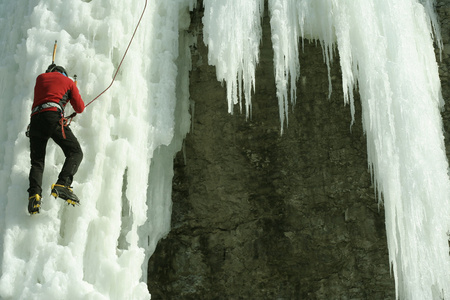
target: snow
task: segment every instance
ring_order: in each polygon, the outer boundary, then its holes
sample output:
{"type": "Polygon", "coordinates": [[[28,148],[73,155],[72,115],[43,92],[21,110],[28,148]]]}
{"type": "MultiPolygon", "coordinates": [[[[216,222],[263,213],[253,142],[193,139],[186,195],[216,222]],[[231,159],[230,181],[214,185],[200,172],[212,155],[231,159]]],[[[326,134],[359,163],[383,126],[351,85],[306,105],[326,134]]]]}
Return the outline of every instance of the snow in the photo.
{"type": "MultiPolygon", "coordinates": [[[[190,46],[196,41],[184,31],[189,25],[189,11],[195,7],[196,0],[153,0],[147,7],[134,41],[112,87],[75,119],[71,126],[82,145],[85,156],[72,186],[83,203],[77,208],[69,207],[45,194],[41,215],[29,216],[26,210],[29,164],[29,144],[24,132],[28,123],[35,79],[50,63],[54,40],[58,40],[56,63],[65,67],[71,76],[77,75],[79,88],[85,101],[90,101],[110,84],[146,2],[142,0],[114,1],[23,0],[19,1],[0,0],[0,123],[0,262],[1,266],[0,299],[150,299],[146,284],[146,264],[158,241],[170,231],[173,156],[182,148],[183,138],[191,127],[189,109],[194,110],[194,104],[189,98],[190,46]]],[[[338,52],[344,86],[344,103],[349,104],[354,123],[354,90],[360,94],[363,115],[362,120],[367,139],[368,161],[380,203],[385,209],[389,251],[397,297],[403,299],[436,299],[450,296],[450,263],[447,234],[450,230],[450,189],[440,113],[443,103],[433,43],[442,48],[437,18],[433,10],[434,0],[376,0],[354,1],[320,0],[268,0],[274,54],[274,68],[280,114],[281,133],[288,128],[288,111],[297,101],[295,85],[300,75],[299,44],[302,38],[315,40],[321,45],[328,68],[332,67],[334,56],[338,52]]],[[[255,87],[255,69],[258,63],[264,0],[204,0],[204,41],[209,50],[208,63],[216,66],[218,80],[227,84],[228,110],[231,114],[236,104],[251,117],[251,95],[255,87]]],[[[64,160],[62,152],[51,141],[48,147],[43,186],[47,191],[55,180],[64,160]]]]}

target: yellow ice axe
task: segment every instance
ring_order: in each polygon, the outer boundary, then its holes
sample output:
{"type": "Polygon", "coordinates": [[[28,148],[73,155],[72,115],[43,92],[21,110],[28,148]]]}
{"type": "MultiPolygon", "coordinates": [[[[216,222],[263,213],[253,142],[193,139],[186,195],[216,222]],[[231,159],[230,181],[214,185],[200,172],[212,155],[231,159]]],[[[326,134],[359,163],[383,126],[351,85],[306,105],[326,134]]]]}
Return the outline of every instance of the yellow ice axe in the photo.
{"type": "Polygon", "coordinates": [[[53,49],[52,64],[54,64],[55,60],[56,51],[57,47],[57,40],[55,40],[54,48],[53,49]]]}

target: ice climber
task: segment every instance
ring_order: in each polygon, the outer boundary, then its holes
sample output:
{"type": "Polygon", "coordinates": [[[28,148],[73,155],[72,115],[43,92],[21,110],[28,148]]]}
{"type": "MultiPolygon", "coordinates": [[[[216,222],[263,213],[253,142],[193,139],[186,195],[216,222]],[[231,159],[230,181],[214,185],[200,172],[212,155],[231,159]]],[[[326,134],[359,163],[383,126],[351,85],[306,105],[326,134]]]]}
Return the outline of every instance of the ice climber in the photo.
{"type": "Polygon", "coordinates": [[[45,161],[46,147],[49,138],[53,139],[61,148],[65,155],[65,161],[57,179],[56,183],[51,186],[51,193],[55,198],[59,197],[73,205],[79,204],[79,199],[73,192],[71,188],[73,177],[77,171],[83,157],[83,152],[77,139],[71,130],[68,126],[64,126],[64,122],[60,122],[64,117],[64,108],[69,101],[76,113],[83,113],[85,106],[75,82],[68,77],[65,69],[52,63],[45,72],[37,77],[34,92],[34,101],[32,106],[31,119],[28,135],[30,139],[30,149],[31,167],[29,175],[29,199],[28,210],[30,214],[38,214],[41,206],[42,182],[45,161]]]}

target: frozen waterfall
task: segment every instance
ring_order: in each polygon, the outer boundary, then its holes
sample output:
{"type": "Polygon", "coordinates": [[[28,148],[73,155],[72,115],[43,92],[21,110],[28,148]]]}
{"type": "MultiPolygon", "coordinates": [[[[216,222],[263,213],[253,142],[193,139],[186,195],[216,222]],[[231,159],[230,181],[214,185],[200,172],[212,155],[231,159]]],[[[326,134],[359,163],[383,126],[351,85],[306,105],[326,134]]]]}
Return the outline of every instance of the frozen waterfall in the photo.
{"type": "Polygon", "coordinates": [[[48,145],[44,181],[43,207],[39,215],[30,217],[26,210],[29,162],[29,146],[24,131],[29,121],[35,78],[51,63],[53,43],[58,40],[56,63],[65,66],[70,76],[77,75],[79,89],[86,103],[108,86],[144,7],[145,1],[23,1],[1,0],[0,5],[0,30],[2,34],[0,42],[0,83],[1,115],[0,140],[2,144],[0,152],[0,204],[1,260],[0,299],[150,299],[146,281],[147,262],[157,243],[170,229],[172,163],[174,154],[181,149],[182,139],[189,129],[190,119],[188,108],[189,39],[179,35],[179,30],[189,26],[189,10],[193,8],[193,1],[154,1],[148,6],[136,36],[116,80],[110,89],[73,121],[71,126],[83,147],[85,156],[72,186],[82,201],[82,206],[72,208],[50,197],[50,186],[55,180],[64,160],[64,154],[51,141],[48,145]]]}
{"type": "MultiPolygon", "coordinates": [[[[65,67],[71,76],[76,74],[81,95],[87,103],[109,85],[145,5],[146,0],[33,0],[0,0],[0,124],[0,260],[1,266],[0,299],[151,299],[146,284],[146,265],[158,242],[170,229],[173,159],[190,127],[189,94],[190,47],[196,40],[185,32],[190,22],[189,12],[196,6],[196,0],[155,0],[149,3],[136,36],[116,80],[110,89],[75,119],[71,126],[81,143],[85,155],[73,185],[83,204],[75,208],[69,207],[45,194],[41,214],[30,217],[26,210],[29,163],[29,144],[24,132],[29,120],[35,79],[51,62],[51,52],[54,41],[58,40],[56,63],[65,67]]],[[[324,60],[330,69],[337,51],[344,85],[344,103],[348,103],[353,120],[355,91],[360,94],[363,113],[362,121],[367,138],[368,162],[380,201],[385,209],[389,254],[398,297],[404,299],[439,299],[450,295],[450,262],[448,240],[450,229],[450,188],[440,112],[443,102],[433,40],[442,48],[433,0],[373,0],[351,1],[325,0],[268,0],[274,55],[274,68],[280,114],[281,133],[288,128],[289,110],[297,100],[295,87],[301,71],[300,55],[302,39],[317,40],[322,47],[324,60]]],[[[216,67],[218,80],[226,82],[229,113],[237,106],[251,116],[251,95],[255,88],[255,69],[258,63],[261,37],[261,19],[265,8],[263,0],[204,0],[204,41],[209,51],[208,62],[216,67]]],[[[49,193],[64,160],[64,154],[50,141],[47,150],[43,187],[49,193]]]]}

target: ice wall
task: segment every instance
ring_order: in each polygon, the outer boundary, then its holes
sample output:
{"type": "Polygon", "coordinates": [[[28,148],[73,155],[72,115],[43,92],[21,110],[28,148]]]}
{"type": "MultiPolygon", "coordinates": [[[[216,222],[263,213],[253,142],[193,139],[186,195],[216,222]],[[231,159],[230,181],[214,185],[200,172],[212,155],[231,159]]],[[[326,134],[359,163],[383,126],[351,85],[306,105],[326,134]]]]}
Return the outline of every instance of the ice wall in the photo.
{"type": "Polygon", "coordinates": [[[156,0],[149,3],[140,27],[116,80],[108,91],[74,119],[71,126],[84,149],[84,159],[72,185],[82,204],[78,207],[67,207],[62,200],[50,197],[50,186],[56,179],[64,159],[63,154],[53,142],[48,144],[43,186],[43,206],[40,215],[29,216],[27,212],[29,158],[28,139],[23,135],[29,120],[35,78],[50,64],[54,40],[58,40],[56,63],[65,67],[71,76],[78,74],[78,86],[86,103],[109,85],[147,1],[141,0],[119,1],[20,0],[16,1],[0,0],[0,103],[2,108],[0,112],[0,207],[1,259],[0,299],[150,299],[146,284],[146,267],[148,258],[153,251],[157,241],[169,231],[171,207],[170,195],[174,154],[181,149],[181,141],[188,130],[190,121],[188,112],[189,98],[187,85],[189,65],[189,38],[178,31],[189,26],[189,9],[193,9],[195,0],[156,0]]]}
{"type": "MultiPolygon", "coordinates": [[[[433,44],[434,35],[438,46],[442,46],[439,36],[439,28],[433,8],[434,0],[375,0],[353,1],[321,0],[268,0],[274,52],[274,67],[280,113],[281,133],[287,121],[289,106],[295,104],[296,98],[295,86],[300,73],[298,43],[300,38],[316,40],[321,44],[328,68],[332,67],[333,52],[338,50],[344,90],[344,102],[349,105],[354,123],[354,105],[353,94],[356,89],[361,97],[363,127],[367,138],[368,162],[380,201],[385,208],[390,261],[395,279],[397,297],[403,299],[439,299],[450,295],[450,263],[448,237],[450,230],[450,214],[448,164],[444,149],[442,123],[440,112],[443,102],[433,44]]],[[[218,80],[227,80],[229,111],[237,101],[230,101],[230,94],[235,92],[234,84],[242,78],[253,78],[253,62],[258,61],[256,56],[246,62],[241,58],[259,54],[250,50],[247,54],[238,53],[241,40],[232,33],[234,24],[243,31],[238,35],[259,42],[259,24],[254,20],[260,20],[262,9],[254,9],[260,1],[251,1],[242,6],[249,15],[243,17],[246,22],[232,17],[240,17],[233,1],[205,0],[205,41],[209,46],[210,64],[220,60],[224,66],[218,69],[218,80]],[[234,71],[234,75],[223,76],[221,70],[234,71]],[[249,27],[240,26],[241,22],[254,25],[249,27]]]]}

